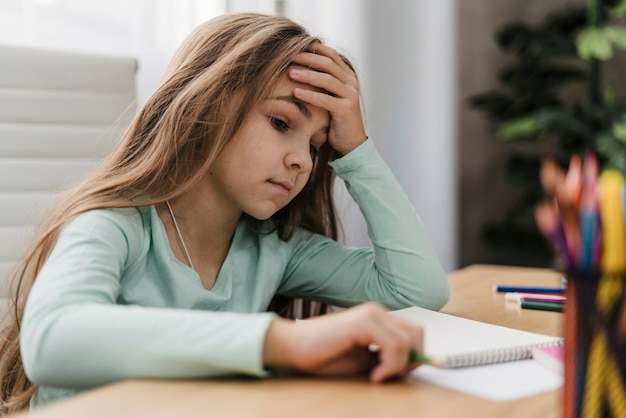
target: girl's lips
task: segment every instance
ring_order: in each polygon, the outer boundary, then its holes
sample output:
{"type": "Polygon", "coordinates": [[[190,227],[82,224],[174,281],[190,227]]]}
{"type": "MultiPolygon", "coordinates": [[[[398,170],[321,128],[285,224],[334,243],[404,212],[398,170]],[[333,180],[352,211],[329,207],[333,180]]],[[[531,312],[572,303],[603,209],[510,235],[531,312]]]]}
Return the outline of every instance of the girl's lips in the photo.
{"type": "Polygon", "coordinates": [[[276,187],[280,189],[283,193],[288,194],[293,187],[293,183],[289,181],[274,181],[270,180],[269,182],[276,187]]]}

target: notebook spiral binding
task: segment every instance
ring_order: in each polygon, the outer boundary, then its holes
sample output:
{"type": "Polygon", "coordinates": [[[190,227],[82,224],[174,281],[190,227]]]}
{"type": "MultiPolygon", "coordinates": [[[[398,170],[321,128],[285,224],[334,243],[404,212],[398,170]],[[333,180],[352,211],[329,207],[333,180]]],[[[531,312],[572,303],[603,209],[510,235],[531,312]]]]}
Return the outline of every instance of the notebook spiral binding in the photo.
{"type": "Polygon", "coordinates": [[[532,349],[539,346],[543,347],[563,345],[563,340],[547,343],[526,345],[511,347],[503,349],[486,350],[465,354],[447,356],[443,363],[443,368],[458,368],[514,361],[532,358],[532,349]]]}

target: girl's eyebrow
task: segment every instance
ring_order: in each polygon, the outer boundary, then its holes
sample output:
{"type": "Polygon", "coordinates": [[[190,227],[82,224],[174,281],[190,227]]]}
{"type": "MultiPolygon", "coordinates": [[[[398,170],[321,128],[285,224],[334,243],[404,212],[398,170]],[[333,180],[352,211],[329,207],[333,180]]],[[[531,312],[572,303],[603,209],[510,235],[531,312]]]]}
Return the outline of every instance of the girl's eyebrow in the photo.
{"type": "Polygon", "coordinates": [[[268,98],[271,100],[281,100],[286,101],[295,105],[302,114],[308,119],[306,120],[311,120],[312,116],[307,106],[303,102],[292,96],[285,95],[283,96],[276,96],[268,98]]]}

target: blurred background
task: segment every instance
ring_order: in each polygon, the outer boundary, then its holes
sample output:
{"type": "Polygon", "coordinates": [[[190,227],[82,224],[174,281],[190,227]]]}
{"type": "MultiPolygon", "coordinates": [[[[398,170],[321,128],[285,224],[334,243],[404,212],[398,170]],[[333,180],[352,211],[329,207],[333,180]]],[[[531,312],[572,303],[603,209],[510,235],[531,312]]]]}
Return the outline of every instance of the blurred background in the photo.
{"type": "MultiPolygon", "coordinates": [[[[589,71],[602,104],[621,102],[625,39],[619,30],[608,33],[615,52],[609,56],[594,55],[598,45],[596,36],[589,56],[581,57],[579,34],[590,28],[589,10],[599,10],[600,22],[622,25],[626,1],[506,0],[35,0],[0,0],[0,43],[105,54],[134,56],[139,62],[137,77],[139,105],[151,94],[175,49],[196,25],[221,13],[247,11],[287,15],[348,56],[354,62],[361,80],[368,134],[400,181],[420,215],[430,239],[447,272],[475,263],[551,266],[553,254],[536,232],[528,210],[538,198],[536,173],[538,157],[549,153],[565,158],[594,143],[606,127],[590,117],[589,71]],[[572,115],[584,120],[581,130],[571,133],[576,123],[562,119],[572,115]]],[[[340,188],[339,206],[348,245],[368,244],[365,226],[356,207],[340,188]]],[[[605,138],[607,153],[613,156],[620,137],[609,128],[614,143],[605,138]]],[[[622,114],[611,107],[613,128],[622,114]]]]}

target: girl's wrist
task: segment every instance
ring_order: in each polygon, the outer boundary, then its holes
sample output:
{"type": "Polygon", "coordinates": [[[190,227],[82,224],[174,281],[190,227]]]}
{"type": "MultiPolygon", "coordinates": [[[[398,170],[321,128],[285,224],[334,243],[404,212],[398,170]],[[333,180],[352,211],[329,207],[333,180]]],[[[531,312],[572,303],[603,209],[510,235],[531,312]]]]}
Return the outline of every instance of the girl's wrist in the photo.
{"type": "Polygon", "coordinates": [[[282,318],[278,317],[272,321],[266,333],[263,348],[263,364],[265,368],[280,369],[292,369],[294,364],[293,357],[293,348],[291,342],[293,339],[292,335],[295,322],[282,318]]]}
{"type": "Polygon", "coordinates": [[[335,149],[335,150],[337,154],[337,158],[340,158],[348,154],[368,140],[368,136],[364,134],[362,137],[363,139],[359,141],[357,141],[351,144],[347,147],[343,147],[340,149],[335,149]]]}

